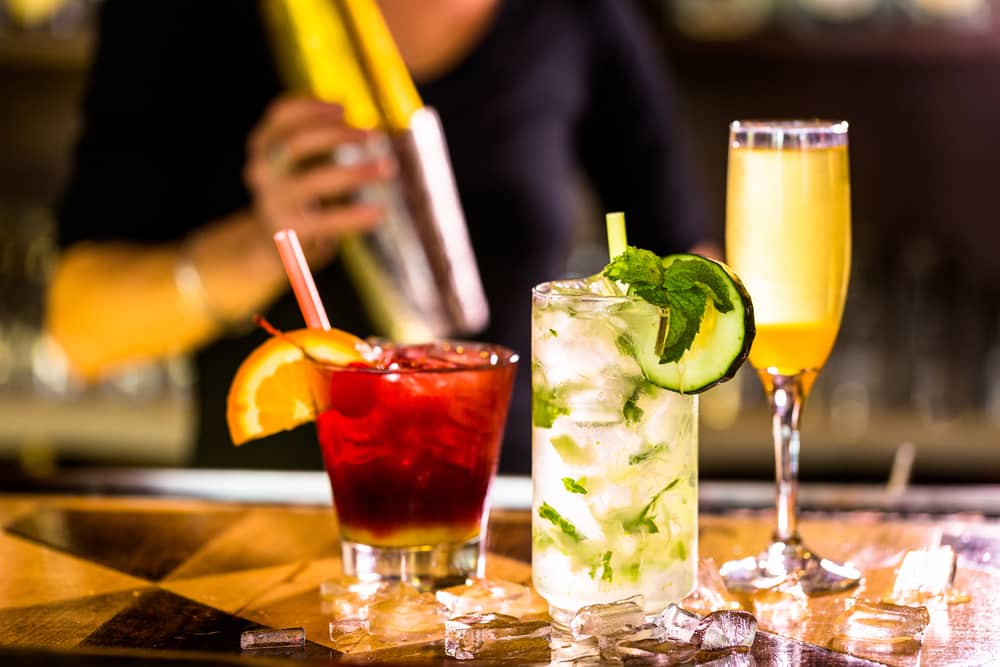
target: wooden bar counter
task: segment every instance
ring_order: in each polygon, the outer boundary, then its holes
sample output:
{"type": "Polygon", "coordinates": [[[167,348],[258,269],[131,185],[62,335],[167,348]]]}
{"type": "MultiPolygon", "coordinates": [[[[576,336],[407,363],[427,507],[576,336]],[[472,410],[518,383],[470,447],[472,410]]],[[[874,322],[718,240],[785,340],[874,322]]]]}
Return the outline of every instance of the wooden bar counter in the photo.
{"type": "MultiPolygon", "coordinates": [[[[263,502],[258,498],[225,501],[169,495],[171,488],[146,484],[147,495],[135,495],[142,483],[123,486],[120,475],[82,486],[80,478],[27,490],[28,484],[4,484],[0,509],[0,664],[50,665],[213,664],[313,664],[369,662],[436,664],[461,664],[445,656],[441,644],[389,648],[375,653],[343,655],[332,649],[318,584],[340,574],[337,526],[332,509],[321,502],[263,502]],[[247,629],[305,627],[306,647],[264,651],[240,651],[240,634],[247,629]],[[128,487],[133,495],[118,495],[128,487]]],[[[752,651],[724,664],[839,665],[1000,665],[1000,489],[984,488],[977,497],[939,491],[938,511],[929,513],[918,489],[875,507],[865,488],[804,488],[802,532],[807,543],[827,558],[850,559],[866,573],[862,588],[848,593],[810,599],[808,616],[773,628],[764,620],[752,651]],[[905,550],[950,543],[960,555],[955,588],[972,596],[967,603],[936,606],[920,650],[900,655],[855,651],[854,657],[830,650],[830,621],[845,608],[849,596],[878,599],[887,593],[905,550]],[[809,507],[818,498],[829,508],[809,507]]],[[[702,488],[700,555],[718,562],[754,554],[769,537],[770,512],[733,507],[762,505],[769,487],[705,483],[702,488]]],[[[530,494],[491,513],[487,575],[524,583],[530,582],[530,494]]],[[[220,481],[214,493],[199,494],[183,484],[172,489],[185,495],[219,495],[220,481]]],[[[318,472],[309,482],[321,489],[324,479],[318,472]]],[[[238,480],[240,474],[226,473],[219,480],[238,480]]],[[[513,489],[527,490],[526,480],[518,480],[513,489]]]]}

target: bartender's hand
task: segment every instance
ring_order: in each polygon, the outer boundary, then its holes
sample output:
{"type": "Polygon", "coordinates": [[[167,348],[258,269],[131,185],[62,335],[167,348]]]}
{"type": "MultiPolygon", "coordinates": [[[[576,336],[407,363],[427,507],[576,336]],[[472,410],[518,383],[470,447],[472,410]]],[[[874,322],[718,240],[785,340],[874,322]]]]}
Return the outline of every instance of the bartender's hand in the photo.
{"type": "Polygon", "coordinates": [[[252,212],[271,237],[276,230],[291,228],[296,230],[306,249],[325,255],[321,248],[332,249],[337,238],[345,233],[367,229],[378,223],[383,212],[377,205],[362,202],[352,196],[363,186],[391,178],[397,170],[393,157],[367,158],[350,165],[335,163],[333,156],[336,149],[348,144],[361,145],[373,139],[374,133],[347,125],[342,107],[308,98],[283,96],[272,103],[248,140],[248,155],[244,176],[252,195],[252,212]]]}

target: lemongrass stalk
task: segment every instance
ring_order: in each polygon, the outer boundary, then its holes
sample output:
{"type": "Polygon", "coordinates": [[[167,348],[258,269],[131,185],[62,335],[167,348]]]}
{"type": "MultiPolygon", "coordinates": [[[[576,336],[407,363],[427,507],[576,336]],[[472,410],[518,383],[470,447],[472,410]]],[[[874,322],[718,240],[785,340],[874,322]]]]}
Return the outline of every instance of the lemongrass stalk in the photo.
{"type": "Polygon", "coordinates": [[[609,259],[613,259],[626,251],[627,241],[624,212],[612,212],[606,214],[607,237],[608,241],[609,259]]]}

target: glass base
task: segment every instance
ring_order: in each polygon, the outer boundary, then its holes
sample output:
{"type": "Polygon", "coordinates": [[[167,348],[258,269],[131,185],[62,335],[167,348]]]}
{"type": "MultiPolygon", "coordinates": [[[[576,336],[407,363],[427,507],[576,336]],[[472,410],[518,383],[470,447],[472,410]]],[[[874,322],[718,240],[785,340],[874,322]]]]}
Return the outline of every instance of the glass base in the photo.
{"type": "Polygon", "coordinates": [[[470,577],[481,576],[480,539],[476,537],[464,543],[455,543],[409,547],[379,547],[341,540],[343,571],[346,576],[354,576],[365,581],[401,581],[409,583],[422,590],[433,590],[466,583],[470,577]]]}
{"type": "Polygon", "coordinates": [[[729,590],[750,592],[772,588],[794,575],[807,595],[816,595],[843,591],[858,585],[862,578],[861,572],[855,568],[819,557],[797,541],[773,542],[762,555],[726,562],[719,570],[729,590]]]}

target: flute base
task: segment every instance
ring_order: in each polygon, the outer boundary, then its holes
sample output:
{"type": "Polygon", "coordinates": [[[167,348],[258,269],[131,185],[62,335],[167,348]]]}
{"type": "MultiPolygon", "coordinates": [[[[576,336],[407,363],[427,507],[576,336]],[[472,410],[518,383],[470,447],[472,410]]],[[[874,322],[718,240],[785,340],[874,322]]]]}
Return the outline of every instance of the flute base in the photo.
{"type": "Polygon", "coordinates": [[[857,586],[862,580],[862,572],[851,566],[838,563],[815,555],[798,540],[790,540],[786,542],[775,541],[759,556],[726,562],[720,569],[720,573],[727,587],[732,591],[750,592],[772,588],[793,577],[797,580],[806,594],[812,596],[840,592],[857,586]]]}

